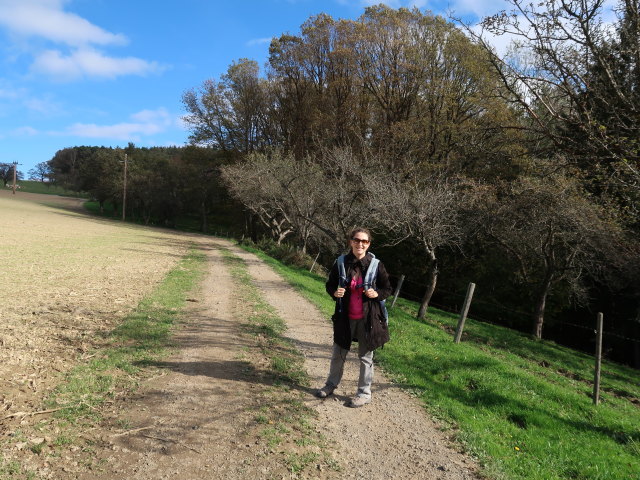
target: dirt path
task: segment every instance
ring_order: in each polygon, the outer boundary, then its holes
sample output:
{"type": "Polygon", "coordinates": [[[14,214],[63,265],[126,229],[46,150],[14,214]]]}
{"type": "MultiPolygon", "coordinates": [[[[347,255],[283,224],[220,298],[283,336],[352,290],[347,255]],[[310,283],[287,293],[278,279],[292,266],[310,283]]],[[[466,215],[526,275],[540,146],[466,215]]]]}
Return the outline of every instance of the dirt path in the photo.
{"type": "Polygon", "coordinates": [[[175,337],[180,353],[157,366],[166,369],[166,374],[156,378],[144,385],[135,397],[126,399],[105,422],[111,428],[97,440],[102,447],[96,453],[97,461],[90,472],[70,471],[69,478],[92,479],[120,479],[125,478],[148,479],[225,479],[270,478],[275,473],[284,475],[284,471],[274,472],[268,457],[254,448],[255,443],[250,437],[255,409],[259,406],[260,393],[265,387],[260,382],[260,377],[243,357],[251,354],[241,340],[237,308],[241,299],[233,297],[233,281],[223,264],[220,251],[215,244],[228,246],[227,242],[220,241],[208,248],[209,271],[203,283],[199,299],[189,311],[185,325],[175,337]]]}
{"type": "MultiPolygon", "coordinates": [[[[321,400],[310,397],[305,401],[319,412],[317,429],[336,442],[345,478],[382,479],[433,479],[468,480],[476,478],[477,467],[469,458],[454,450],[445,436],[427,416],[419,403],[388,381],[378,369],[375,374],[372,403],[358,409],[346,408],[346,401],[357,391],[358,367],[355,354],[350,354],[341,385],[332,398],[321,400]]],[[[240,256],[248,263],[251,274],[267,300],[275,307],[288,326],[288,335],[295,341],[305,357],[305,366],[313,386],[322,386],[327,377],[332,340],[331,325],[312,304],[301,296],[265,264],[251,254],[238,250],[236,254],[240,256]]]]}
{"type": "MultiPolygon", "coordinates": [[[[69,478],[98,479],[132,478],[141,479],[196,479],[296,478],[270,456],[270,452],[255,439],[255,413],[260,405],[260,397],[268,387],[261,380],[260,372],[248,368],[247,356],[252,355],[251,348],[243,342],[238,320],[242,314],[242,300],[229,294],[233,289],[233,282],[222,261],[218,246],[228,248],[247,262],[251,274],[264,296],[288,323],[288,334],[305,354],[305,366],[314,386],[324,382],[328,365],[331,340],[330,325],[309,302],[304,299],[255,256],[218,239],[209,250],[209,273],[204,283],[200,300],[189,313],[186,325],[178,334],[179,354],[160,365],[167,372],[143,386],[136,397],[125,400],[108,421],[111,427],[96,439],[100,447],[95,452],[94,470],[82,472],[80,468],[68,472],[69,478]]],[[[340,470],[306,470],[302,478],[430,479],[475,480],[476,467],[471,460],[451,448],[447,439],[427,417],[419,403],[402,392],[377,372],[373,403],[360,409],[349,409],[344,404],[357,382],[356,356],[351,355],[342,386],[335,396],[326,400],[316,399],[309,391],[304,402],[318,412],[315,428],[331,442],[332,455],[340,465],[340,470]]]]}

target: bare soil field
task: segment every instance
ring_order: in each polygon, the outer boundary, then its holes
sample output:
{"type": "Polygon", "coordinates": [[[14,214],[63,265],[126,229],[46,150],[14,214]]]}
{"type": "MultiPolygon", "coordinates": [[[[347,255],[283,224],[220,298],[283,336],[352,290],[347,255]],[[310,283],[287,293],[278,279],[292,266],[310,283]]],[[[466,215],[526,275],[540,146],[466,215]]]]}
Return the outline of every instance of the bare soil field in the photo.
{"type": "MultiPolygon", "coordinates": [[[[110,330],[155,286],[186,252],[194,238],[165,231],[121,224],[88,216],[81,207],[82,200],[57,196],[0,191],[0,217],[2,221],[0,232],[0,347],[0,419],[19,412],[32,412],[41,407],[41,401],[60,378],[60,374],[82,359],[88,349],[100,341],[99,332],[110,330]]],[[[11,425],[19,422],[20,416],[3,420],[3,433],[12,431],[11,425]]]]}
{"type": "Polygon", "coordinates": [[[10,442],[4,459],[17,459],[40,478],[80,479],[229,479],[340,478],[476,480],[478,468],[472,459],[457,451],[416,400],[404,393],[377,370],[373,403],[357,410],[344,406],[357,382],[357,364],[351,354],[341,389],[325,401],[314,398],[313,391],[325,381],[331,344],[331,323],[259,259],[223,240],[127,225],[84,215],[76,200],[23,194],[15,197],[0,193],[2,272],[0,293],[4,299],[0,329],[0,440],[6,440],[19,428],[27,437],[40,435],[35,417],[9,415],[41,408],[41,400],[60,378],[60,373],[85,359],[90,348],[100,341],[97,333],[111,329],[165,276],[195,240],[207,255],[208,273],[175,332],[176,352],[159,366],[162,373],[143,382],[138,392],[104,408],[101,424],[89,426],[82,434],[90,449],[71,444],[57,455],[37,454],[10,442]],[[285,453],[265,443],[254,415],[271,388],[262,375],[260,353],[241,329],[247,307],[234,291],[234,281],[221,258],[220,248],[228,249],[246,262],[256,287],[287,323],[287,334],[302,352],[312,387],[300,386],[294,393],[315,412],[313,430],[328,441],[323,454],[333,458],[332,468],[322,461],[297,474],[286,468],[285,453]]]}

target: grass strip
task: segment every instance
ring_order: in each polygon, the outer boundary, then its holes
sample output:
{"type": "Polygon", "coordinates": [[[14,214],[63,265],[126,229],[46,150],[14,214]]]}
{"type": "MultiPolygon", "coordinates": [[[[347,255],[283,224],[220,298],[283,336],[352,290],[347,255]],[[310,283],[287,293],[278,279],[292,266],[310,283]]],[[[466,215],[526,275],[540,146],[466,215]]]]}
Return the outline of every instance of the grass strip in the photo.
{"type": "MultiPolygon", "coordinates": [[[[455,345],[452,340],[458,316],[430,308],[427,323],[415,320],[418,304],[400,298],[390,313],[391,342],[376,353],[376,359],[393,380],[422,399],[428,411],[450,429],[457,441],[483,465],[485,474],[488,478],[511,480],[587,480],[638,479],[640,456],[640,375],[637,370],[610,362],[603,363],[602,402],[597,408],[591,403],[594,358],[550,342],[537,340],[509,329],[468,319],[462,343],[455,345]]],[[[285,265],[254,251],[329,317],[334,304],[324,291],[324,279],[306,271],[285,265]]]]}
{"type": "MultiPolygon", "coordinates": [[[[58,450],[76,442],[86,458],[79,458],[78,462],[92,465],[92,447],[88,439],[80,440],[78,434],[85,428],[89,428],[101,419],[100,406],[134,389],[144,375],[150,375],[143,368],[162,358],[171,346],[170,336],[172,327],[179,319],[188,294],[198,284],[204,273],[206,255],[193,247],[153,291],[141,301],[135,310],[125,318],[121,324],[102,339],[101,345],[91,352],[90,359],[66,373],[64,379],[45,401],[45,409],[55,409],[53,422],[42,420],[34,425],[34,430],[51,439],[46,442],[46,455],[59,455],[58,450]]],[[[37,479],[37,474],[23,467],[18,461],[4,457],[0,452],[0,479],[37,479]]],[[[44,454],[45,442],[32,443],[21,429],[17,429],[4,443],[23,444],[35,454],[44,454]]]]}
{"type": "Polygon", "coordinates": [[[269,366],[268,374],[271,378],[270,384],[264,393],[254,418],[259,430],[259,436],[275,455],[277,447],[277,460],[283,463],[291,473],[297,476],[307,472],[311,465],[320,465],[329,469],[338,470],[338,465],[326,451],[327,441],[315,431],[312,420],[316,415],[315,411],[305,406],[302,400],[303,393],[309,385],[309,379],[304,367],[304,358],[292,341],[284,336],[286,324],[271,305],[266,302],[249,274],[246,263],[227,249],[222,249],[224,260],[236,283],[236,290],[248,312],[245,330],[254,340],[262,356],[266,359],[269,366]]]}
{"type": "Polygon", "coordinates": [[[93,358],[85,363],[76,367],[66,374],[65,379],[46,401],[47,408],[62,408],[55,415],[72,423],[76,422],[79,418],[92,418],[96,421],[100,416],[98,406],[135,386],[138,382],[141,368],[152,363],[165,355],[170,343],[170,334],[172,326],[178,319],[185,304],[187,295],[198,283],[202,277],[206,258],[204,254],[192,248],[184,258],[167,275],[161,284],[148,296],[142,300],[134,311],[125,318],[123,322],[110,333],[105,340],[106,346],[93,353],[93,358]]]}
{"type": "Polygon", "coordinates": [[[19,181],[20,188],[17,192],[24,193],[32,193],[64,196],[85,198],[89,196],[84,192],[77,192],[63,188],[63,187],[44,182],[29,180],[19,181]]]}

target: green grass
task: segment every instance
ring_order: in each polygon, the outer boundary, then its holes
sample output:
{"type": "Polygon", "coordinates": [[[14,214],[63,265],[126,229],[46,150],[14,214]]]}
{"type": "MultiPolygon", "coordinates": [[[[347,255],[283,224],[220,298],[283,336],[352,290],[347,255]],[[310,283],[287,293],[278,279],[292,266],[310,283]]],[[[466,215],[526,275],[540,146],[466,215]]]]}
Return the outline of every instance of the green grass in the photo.
{"type": "Polygon", "coordinates": [[[112,204],[106,201],[103,207],[103,212],[100,212],[99,202],[91,200],[88,201],[84,202],[83,206],[86,210],[92,214],[97,216],[112,217],[116,217],[121,218],[121,211],[115,212],[112,204]]]}
{"type": "Polygon", "coordinates": [[[335,470],[339,469],[338,465],[326,450],[327,441],[314,430],[312,420],[316,415],[314,411],[304,405],[302,398],[308,391],[309,379],[304,368],[304,358],[290,339],[285,337],[286,323],[264,299],[255,285],[244,261],[223,248],[223,256],[236,284],[236,291],[249,312],[244,328],[253,339],[261,354],[268,364],[265,374],[267,378],[267,386],[260,399],[260,407],[255,413],[254,418],[260,440],[275,453],[276,447],[278,452],[276,460],[283,463],[295,478],[302,476],[311,465],[322,464],[328,469],[335,470]],[[309,451],[314,447],[319,448],[321,453],[309,451]]]}
{"type": "Polygon", "coordinates": [[[147,297],[141,301],[136,310],[126,317],[122,323],[105,338],[105,346],[94,353],[94,357],[86,363],[77,366],[67,374],[65,379],[47,400],[46,404],[47,408],[60,408],[56,415],[73,423],[82,418],[99,418],[99,412],[97,407],[114,396],[135,386],[140,369],[162,357],[170,345],[170,333],[172,325],[179,317],[187,295],[199,281],[203,272],[205,257],[203,253],[192,250],[182,260],[166,277],[162,283],[147,297]]]}
{"type": "Polygon", "coordinates": [[[0,453],[0,479],[14,479],[18,478],[22,479],[29,480],[37,478],[35,473],[23,468],[17,461],[6,461],[0,453]]]}
{"type": "MultiPolygon", "coordinates": [[[[550,342],[538,341],[508,329],[468,319],[462,343],[455,345],[452,340],[458,316],[430,308],[427,322],[415,321],[418,304],[400,299],[390,314],[391,342],[376,353],[376,358],[390,377],[409,391],[421,398],[427,410],[452,432],[457,441],[483,465],[484,474],[492,479],[529,480],[578,479],[583,480],[637,480],[640,476],[640,372],[608,361],[603,364],[601,404],[596,407],[592,402],[594,358],[550,342]]],[[[324,291],[324,279],[306,271],[289,267],[258,253],[328,317],[334,304],[324,291]]]]}
{"type": "Polygon", "coordinates": [[[56,185],[50,185],[50,184],[37,181],[32,181],[25,180],[16,182],[20,187],[19,192],[31,193],[46,194],[66,196],[85,198],[88,196],[85,193],[68,190],[56,185]]]}
{"type": "Polygon", "coordinates": [[[283,334],[286,329],[285,322],[279,317],[275,311],[262,297],[258,290],[254,285],[245,263],[238,257],[223,249],[222,251],[226,262],[234,278],[239,284],[242,289],[243,302],[251,306],[251,312],[248,317],[247,329],[257,339],[262,353],[269,359],[271,370],[278,380],[301,386],[307,386],[309,381],[303,366],[303,358],[291,341],[285,338],[283,334]]]}

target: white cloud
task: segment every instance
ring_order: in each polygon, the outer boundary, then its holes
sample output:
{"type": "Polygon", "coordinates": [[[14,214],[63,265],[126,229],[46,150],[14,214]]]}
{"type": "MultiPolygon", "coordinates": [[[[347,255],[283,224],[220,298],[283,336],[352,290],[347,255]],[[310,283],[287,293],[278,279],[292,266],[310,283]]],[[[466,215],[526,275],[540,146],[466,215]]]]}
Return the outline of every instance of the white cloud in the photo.
{"type": "Polygon", "coordinates": [[[272,37],[263,37],[265,38],[260,38],[252,39],[247,42],[246,41],[246,46],[253,46],[267,44],[271,42],[272,41],[272,37]]]}
{"type": "Polygon", "coordinates": [[[0,0],[0,28],[4,28],[12,34],[12,39],[19,45],[28,44],[29,48],[20,48],[31,53],[35,59],[30,69],[35,73],[50,75],[56,79],[65,81],[83,78],[114,78],[125,75],[144,75],[164,70],[158,63],[134,57],[119,57],[107,54],[97,48],[126,45],[129,39],[123,34],[110,32],[75,14],[64,9],[69,0],[0,0]],[[43,42],[30,42],[33,37],[46,40],[47,50],[35,50],[43,42]]]}
{"type": "Polygon", "coordinates": [[[152,135],[161,132],[163,128],[154,124],[128,123],[123,123],[112,125],[103,125],[76,123],[68,128],[66,133],[73,136],[95,138],[102,138],[118,140],[139,140],[141,135],[152,135]]]}
{"type": "Polygon", "coordinates": [[[47,50],[37,56],[31,69],[35,72],[51,75],[60,80],[71,80],[84,77],[109,78],[110,79],[125,75],[144,75],[157,72],[163,69],[157,62],[149,62],[145,60],[133,57],[116,58],[107,56],[100,52],[89,48],[82,48],[66,56],[58,50],[47,50]]]}
{"type": "Polygon", "coordinates": [[[479,19],[496,13],[502,10],[509,10],[513,7],[504,0],[453,0],[450,5],[450,9],[454,14],[456,16],[465,16],[470,14],[475,16],[479,19]]]}
{"type": "Polygon", "coordinates": [[[20,92],[16,90],[8,89],[4,89],[0,88],[0,99],[4,99],[13,100],[17,99],[20,95],[20,92]]]}
{"type": "Polygon", "coordinates": [[[170,115],[166,109],[161,107],[155,110],[143,110],[139,112],[132,115],[131,114],[131,118],[139,122],[148,123],[160,123],[168,126],[171,122],[170,115]]]}
{"type": "Polygon", "coordinates": [[[171,115],[163,108],[159,108],[155,110],[146,110],[130,115],[132,121],[109,125],[102,125],[83,123],[76,123],[67,128],[65,132],[57,133],[57,135],[71,135],[80,137],[95,138],[129,141],[140,141],[143,136],[151,136],[162,132],[172,125],[171,115]]]}
{"type": "Polygon", "coordinates": [[[17,128],[11,131],[11,135],[16,136],[33,136],[39,134],[38,130],[34,129],[34,128],[29,126],[25,126],[23,127],[17,128]]]}
{"type": "Polygon", "coordinates": [[[15,34],[29,37],[34,36],[41,37],[56,43],[61,43],[76,47],[90,44],[105,45],[122,45],[128,43],[126,36],[109,32],[77,15],[63,10],[65,2],[60,0],[0,0],[0,23],[15,34]]]}
{"type": "Polygon", "coordinates": [[[48,98],[40,98],[33,97],[29,98],[24,98],[24,105],[30,110],[39,114],[48,116],[52,115],[56,115],[63,110],[59,104],[52,100],[48,98]]]}

